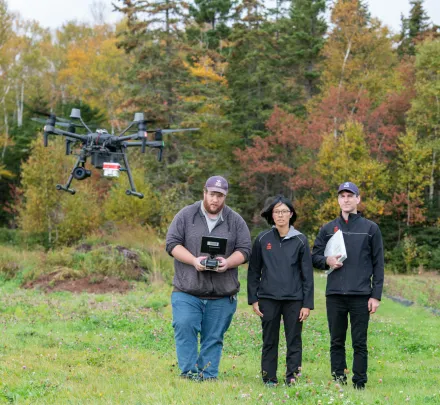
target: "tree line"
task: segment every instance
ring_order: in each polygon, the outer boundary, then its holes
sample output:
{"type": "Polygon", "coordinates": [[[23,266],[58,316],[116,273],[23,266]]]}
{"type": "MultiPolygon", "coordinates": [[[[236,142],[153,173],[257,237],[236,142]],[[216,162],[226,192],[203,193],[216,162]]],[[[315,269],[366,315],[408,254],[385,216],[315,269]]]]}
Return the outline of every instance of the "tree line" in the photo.
{"type": "Polygon", "coordinates": [[[120,222],[146,225],[163,234],[177,210],[200,197],[207,175],[222,174],[231,182],[228,203],[243,214],[255,234],[264,225],[258,215],[267,198],[280,192],[293,199],[299,216],[296,226],[312,240],[320,225],[337,214],[336,185],[349,179],[361,187],[363,215],[380,223],[384,234],[388,268],[401,272],[440,268],[440,165],[440,28],[430,20],[421,0],[410,0],[410,14],[401,18],[401,33],[392,33],[380,20],[372,17],[364,0],[337,0],[330,4],[324,0],[278,0],[271,8],[258,0],[195,0],[191,3],[181,0],[118,0],[114,7],[125,16],[118,24],[88,24],[70,21],[54,32],[10,13],[6,0],[0,0],[0,191],[3,240],[16,235],[47,247],[73,243],[96,229],[108,230],[120,222]],[[41,125],[30,120],[39,112],[53,112],[60,116],[68,116],[72,107],[80,107],[84,118],[117,133],[140,110],[153,122],[152,127],[200,127],[200,132],[167,135],[164,163],[157,163],[154,155],[129,151],[137,184],[146,197],[143,201],[125,196],[125,179],[114,182],[102,178],[98,172],[77,187],[81,190],[76,196],[61,195],[53,185],[65,181],[74,162],[65,155],[61,140],[51,140],[49,148],[42,148],[41,125]]]}

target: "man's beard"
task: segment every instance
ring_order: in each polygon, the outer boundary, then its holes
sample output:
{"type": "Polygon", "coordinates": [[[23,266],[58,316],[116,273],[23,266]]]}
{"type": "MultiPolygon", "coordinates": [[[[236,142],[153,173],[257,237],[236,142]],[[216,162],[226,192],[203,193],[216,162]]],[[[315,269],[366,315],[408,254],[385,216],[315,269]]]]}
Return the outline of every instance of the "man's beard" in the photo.
{"type": "Polygon", "coordinates": [[[215,210],[212,210],[208,204],[206,198],[204,198],[203,203],[205,209],[207,213],[208,213],[212,215],[216,215],[222,210],[224,206],[224,202],[219,205],[215,210]]]}

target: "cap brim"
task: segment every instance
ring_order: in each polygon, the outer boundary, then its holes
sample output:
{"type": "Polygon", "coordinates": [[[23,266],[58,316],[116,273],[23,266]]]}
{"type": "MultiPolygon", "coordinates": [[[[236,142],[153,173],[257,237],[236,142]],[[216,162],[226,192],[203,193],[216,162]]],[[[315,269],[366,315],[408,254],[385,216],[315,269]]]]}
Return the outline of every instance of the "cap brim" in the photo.
{"type": "Polygon", "coordinates": [[[348,188],[344,188],[338,191],[338,195],[340,192],[347,191],[352,193],[353,194],[357,195],[359,194],[355,191],[348,188]]]}
{"type": "Polygon", "coordinates": [[[218,192],[224,194],[222,195],[227,195],[227,191],[226,191],[223,189],[216,187],[207,187],[207,190],[213,192],[218,192]]]}

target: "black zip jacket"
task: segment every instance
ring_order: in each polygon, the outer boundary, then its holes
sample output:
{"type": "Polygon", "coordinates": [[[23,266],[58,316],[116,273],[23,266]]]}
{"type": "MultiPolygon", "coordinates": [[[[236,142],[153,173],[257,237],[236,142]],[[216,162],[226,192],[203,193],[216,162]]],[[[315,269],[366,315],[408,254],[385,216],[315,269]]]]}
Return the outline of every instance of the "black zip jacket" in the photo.
{"type": "Polygon", "coordinates": [[[347,256],[342,267],[331,272],[328,276],[327,280],[326,295],[342,294],[347,295],[369,295],[373,298],[380,300],[382,294],[384,278],[384,257],[382,237],[380,230],[377,224],[362,217],[360,213],[349,215],[348,224],[341,215],[321,228],[315,241],[312,253],[312,260],[315,268],[323,270],[329,268],[324,253],[327,242],[338,229],[342,230],[347,256]]]}
{"type": "Polygon", "coordinates": [[[284,238],[281,238],[277,229],[273,228],[260,233],[254,243],[248,269],[248,301],[250,305],[262,298],[267,298],[277,300],[302,300],[304,308],[314,309],[314,293],[313,270],[309,245],[306,237],[292,227],[284,238]]]}

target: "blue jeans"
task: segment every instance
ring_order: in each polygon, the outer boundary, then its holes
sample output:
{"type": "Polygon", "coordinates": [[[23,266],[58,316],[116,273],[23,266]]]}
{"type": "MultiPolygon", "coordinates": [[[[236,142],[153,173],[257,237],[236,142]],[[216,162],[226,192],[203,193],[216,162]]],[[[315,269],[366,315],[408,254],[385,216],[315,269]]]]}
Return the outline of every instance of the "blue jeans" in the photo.
{"type": "Polygon", "coordinates": [[[218,377],[218,371],[223,345],[223,337],[230,325],[238,303],[235,298],[225,297],[211,300],[203,299],[181,292],[172,292],[172,300],[173,324],[178,362],[182,374],[196,373],[205,378],[214,378],[218,377]],[[200,333],[200,352],[198,352],[198,337],[200,333]]]}

